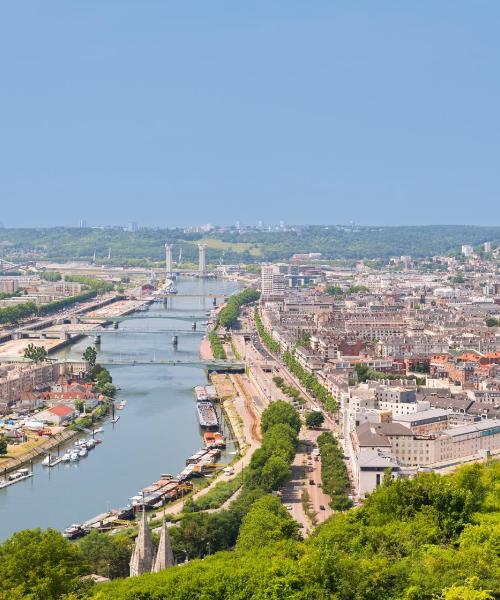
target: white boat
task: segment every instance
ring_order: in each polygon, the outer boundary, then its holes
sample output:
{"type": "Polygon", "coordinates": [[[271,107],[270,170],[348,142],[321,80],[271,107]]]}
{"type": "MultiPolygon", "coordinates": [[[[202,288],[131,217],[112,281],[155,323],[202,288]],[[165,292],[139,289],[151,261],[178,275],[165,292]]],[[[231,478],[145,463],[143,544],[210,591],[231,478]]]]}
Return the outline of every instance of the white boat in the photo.
{"type": "Polygon", "coordinates": [[[105,430],[101,427],[98,428],[93,431],[94,434],[99,433],[101,433],[105,430]]]}
{"type": "Polygon", "coordinates": [[[86,444],[88,450],[89,450],[94,448],[96,444],[95,440],[92,438],[91,438],[86,441],[86,444]]]}
{"type": "Polygon", "coordinates": [[[62,457],[62,461],[65,462],[69,462],[70,460],[70,456],[71,456],[70,452],[66,452],[62,457]]]}
{"type": "Polygon", "coordinates": [[[79,456],[77,452],[71,452],[70,457],[70,461],[73,462],[77,462],[79,460],[79,456]]]}
{"type": "Polygon", "coordinates": [[[42,464],[44,466],[50,466],[51,462],[55,461],[54,460],[54,457],[51,455],[49,454],[43,459],[42,464]]]}
{"type": "Polygon", "coordinates": [[[0,481],[0,489],[7,487],[20,481],[24,480],[33,476],[33,473],[28,470],[30,469],[23,468],[9,475],[7,479],[0,481]]]}
{"type": "Polygon", "coordinates": [[[81,457],[82,458],[87,456],[88,452],[86,448],[84,446],[78,453],[79,457],[81,457]]]}
{"type": "Polygon", "coordinates": [[[122,410],[124,409],[126,405],[126,401],[125,400],[121,400],[116,406],[116,407],[118,410],[122,410]]]}

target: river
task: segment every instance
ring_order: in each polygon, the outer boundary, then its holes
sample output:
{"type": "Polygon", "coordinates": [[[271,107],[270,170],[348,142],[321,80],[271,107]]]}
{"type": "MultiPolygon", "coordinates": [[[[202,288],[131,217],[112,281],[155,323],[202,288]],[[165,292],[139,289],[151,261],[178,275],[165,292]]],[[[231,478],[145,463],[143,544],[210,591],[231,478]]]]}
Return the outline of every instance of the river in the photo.
{"type": "MultiPolygon", "coordinates": [[[[115,385],[120,387],[116,400],[126,400],[126,409],[117,412],[121,418],[116,424],[104,423],[104,433],[97,436],[104,441],[77,463],[62,463],[50,469],[36,462],[33,477],[0,491],[0,541],[20,529],[35,527],[63,529],[73,523],[79,523],[109,509],[126,505],[129,498],[164,473],[176,474],[184,468],[186,458],[202,447],[202,433],[196,417],[193,386],[206,383],[206,374],[201,366],[138,365],[122,366],[109,367],[115,385]]],[[[174,349],[169,332],[147,334],[146,330],[191,329],[194,315],[201,321],[212,307],[212,299],[171,297],[166,307],[161,304],[152,305],[143,319],[128,319],[119,324],[120,333],[103,335],[98,359],[164,359],[197,360],[201,335],[179,335],[178,349],[174,349]],[[181,319],[154,319],[154,315],[163,317],[171,315],[181,319]]],[[[203,280],[182,278],[176,284],[180,294],[232,293],[241,287],[239,283],[225,280],[203,280]]],[[[58,352],[55,356],[79,358],[90,340],[85,338],[58,352]]],[[[233,457],[234,445],[230,442],[221,461],[227,462],[233,457]]]]}

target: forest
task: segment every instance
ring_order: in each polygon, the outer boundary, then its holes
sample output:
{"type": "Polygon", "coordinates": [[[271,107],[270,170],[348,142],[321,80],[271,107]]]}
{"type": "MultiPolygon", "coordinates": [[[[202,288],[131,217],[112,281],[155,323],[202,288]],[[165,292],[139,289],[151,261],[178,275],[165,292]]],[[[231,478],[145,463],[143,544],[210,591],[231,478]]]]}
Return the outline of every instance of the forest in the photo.
{"type": "Polygon", "coordinates": [[[264,231],[251,229],[247,231],[221,230],[210,234],[187,233],[182,229],[141,228],[131,232],[119,227],[101,228],[74,228],[64,227],[42,228],[0,228],[0,256],[14,262],[28,259],[60,261],[71,260],[91,260],[95,252],[97,264],[149,266],[164,260],[164,246],[166,242],[173,244],[175,261],[182,249],[182,263],[196,263],[198,259],[198,244],[201,240],[207,245],[206,252],[208,262],[214,264],[222,260],[226,263],[252,263],[274,260],[287,260],[295,253],[321,253],[321,259],[387,259],[393,256],[407,255],[421,257],[459,252],[463,243],[477,246],[486,241],[492,242],[494,248],[500,241],[500,227],[443,225],[423,226],[364,227],[329,226],[299,226],[287,231],[264,231]]]}

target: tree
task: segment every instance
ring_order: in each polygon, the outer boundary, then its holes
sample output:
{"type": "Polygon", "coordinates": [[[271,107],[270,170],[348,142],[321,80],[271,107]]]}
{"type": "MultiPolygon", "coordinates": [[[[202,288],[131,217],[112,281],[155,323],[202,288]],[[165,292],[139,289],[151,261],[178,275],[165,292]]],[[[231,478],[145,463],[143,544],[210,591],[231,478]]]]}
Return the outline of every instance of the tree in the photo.
{"type": "Polygon", "coordinates": [[[64,539],[60,533],[52,529],[44,531],[37,529],[19,531],[4,542],[0,547],[0,600],[28,598],[44,600],[56,599],[81,587],[80,576],[90,572],[77,546],[64,539]]]}
{"type": "Polygon", "coordinates": [[[48,356],[47,350],[43,347],[39,346],[35,346],[31,342],[26,348],[24,352],[24,358],[30,359],[36,363],[44,362],[48,356]]]}
{"type": "Polygon", "coordinates": [[[85,406],[83,401],[81,400],[76,400],[75,403],[75,409],[80,413],[84,412],[84,410],[85,406]]]}
{"type": "Polygon", "coordinates": [[[132,548],[132,543],[130,537],[123,535],[118,535],[112,536],[98,532],[94,530],[79,542],[79,549],[85,561],[91,565],[92,572],[108,578],[125,577],[129,576],[129,564],[132,548]]]}
{"type": "Polygon", "coordinates": [[[495,327],[499,325],[500,324],[500,320],[498,320],[492,317],[488,317],[487,319],[486,317],[485,323],[487,327],[495,327]]]}
{"type": "Polygon", "coordinates": [[[318,411],[312,411],[308,412],[305,419],[307,427],[312,428],[320,428],[324,421],[324,416],[322,412],[318,411]]]}
{"type": "Polygon", "coordinates": [[[94,346],[88,346],[85,350],[83,354],[83,358],[85,361],[89,363],[90,369],[92,369],[95,367],[97,358],[97,352],[94,346]]]}
{"type": "Polygon", "coordinates": [[[272,403],[270,405],[262,415],[261,424],[261,429],[264,434],[268,429],[274,425],[284,423],[290,425],[297,433],[300,429],[301,425],[300,418],[296,410],[288,403],[280,400],[272,403]]]}
{"type": "Polygon", "coordinates": [[[288,539],[297,539],[298,535],[298,524],[292,519],[283,505],[278,498],[267,494],[255,502],[243,520],[237,542],[237,550],[242,551],[251,551],[270,543],[288,539]]]}
{"type": "Polygon", "coordinates": [[[341,296],[343,293],[342,289],[338,286],[329,286],[325,289],[325,293],[332,296],[341,296]]]}
{"type": "Polygon", "coordinates": [[[8,446],[7,440],[4,435],[0,435],[0,455],[4,455],[7,454],[7,450],[8,446]]]}

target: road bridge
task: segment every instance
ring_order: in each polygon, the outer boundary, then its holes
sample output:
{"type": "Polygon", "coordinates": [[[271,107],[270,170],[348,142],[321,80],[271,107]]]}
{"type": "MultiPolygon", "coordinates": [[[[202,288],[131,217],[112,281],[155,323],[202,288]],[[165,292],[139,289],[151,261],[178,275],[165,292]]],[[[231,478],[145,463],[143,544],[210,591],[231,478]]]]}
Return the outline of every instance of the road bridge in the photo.
{"type": "Polygon", "coordinates": [[[28,336],[33,339],[37,339],[47,337],[54,335],[60,336],[65,334],[72,335],[83,335],[92,336],[106,334],[155,334],[196,335],[205,335],[207,330],[175,329],[143,329],[139,330],[131,329],[87,329],[75,327],[62,329],[52,328],[45,331],[22,331],[23,336],[28,336]]]}

